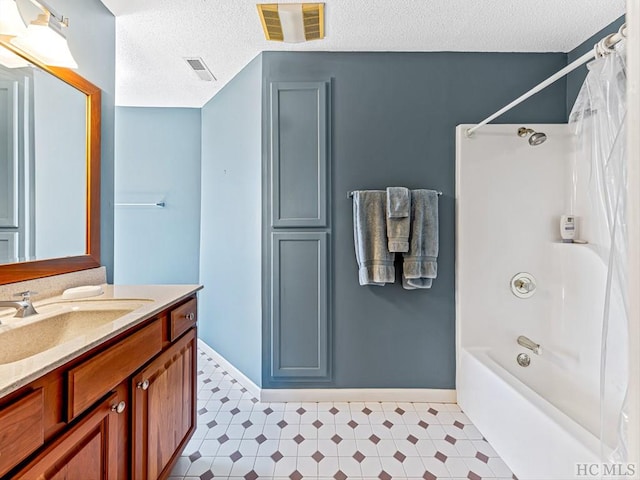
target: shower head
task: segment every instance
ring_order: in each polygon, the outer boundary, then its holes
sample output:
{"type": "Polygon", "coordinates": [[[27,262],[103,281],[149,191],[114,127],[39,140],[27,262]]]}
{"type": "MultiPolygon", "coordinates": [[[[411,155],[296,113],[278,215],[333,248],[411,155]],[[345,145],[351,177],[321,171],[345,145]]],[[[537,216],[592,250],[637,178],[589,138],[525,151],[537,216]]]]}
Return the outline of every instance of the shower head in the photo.
{"type": "Polygon", "coordinates": [[[530,135],[528,141],[531,146],[536,146],[541,144],[545,142],[547,138],[546,134],[542,132],[536,132],[532,129],[524,127],[520,127],[517,132],[518,136],[522,137],[526,137],[530,135]]]}

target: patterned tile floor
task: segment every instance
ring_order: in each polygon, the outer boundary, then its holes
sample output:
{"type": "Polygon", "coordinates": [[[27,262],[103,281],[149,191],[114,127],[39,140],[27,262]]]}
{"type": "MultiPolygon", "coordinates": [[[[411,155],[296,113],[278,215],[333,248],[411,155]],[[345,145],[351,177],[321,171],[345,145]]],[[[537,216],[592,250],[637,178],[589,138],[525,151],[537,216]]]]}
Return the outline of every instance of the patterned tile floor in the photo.
{"type": "Polygon", "coordinates": [[[511,480],[515,478],[509,469],[456,404],[400,403],[389,402],[331,403],[261,403],[203,352],[199,351],[198,368],[198,424],[197,429],[171,474],[170,480],[209,480],[213,478],[254,480],[259,479],[297,480],[308,478],[327,480],[364,479],[379,480],[402,479],[442,479],[469,480],[492,479],[511,480]]]}

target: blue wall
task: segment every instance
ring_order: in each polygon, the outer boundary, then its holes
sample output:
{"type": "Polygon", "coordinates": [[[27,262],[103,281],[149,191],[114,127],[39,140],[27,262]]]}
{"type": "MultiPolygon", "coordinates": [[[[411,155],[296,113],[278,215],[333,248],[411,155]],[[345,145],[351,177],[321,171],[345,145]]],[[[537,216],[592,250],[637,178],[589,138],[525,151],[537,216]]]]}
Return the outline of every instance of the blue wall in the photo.
{"type": "Polygon", "coordinates": [[[202,108],[202,200],[200,282],[206,286],[200,295],[200,337],[257,384],[261,385],[261,321],[262,317],[261,298],[261,187],[262,181],[261,158],[261,108],[262,60],[260,55],[248,65],[208,103],[202,108]]]}
{"type": "Polygon", "coordinates": [[[108,281],[113,282],[114,223],[113,210],[114,184],[114,120],[115,98],[115,16],[98,0],[48,0],[50,6],[71,19],[67,35],[69,46],[79,66],[78,73],[102,89],[101,144],[101,263],[107,267],[108,281]]]}
{"type": "Polygon", "coordinates": [[[33,73],[33,124],[34,158],[35,229],[35,258],[40,259],[64,257],[84,254],[86,250],[86,204],[85,200],[87,188],[86,163],[86,95],[42,70],[35,69],[33,73]],[[59,120],[64,111],[64,121],[59,120]]]}
{"type": "MultiPolygon", "coordinates": [[[[567,54],[567,64],[572,62],[589,51],[593,51],[594,45],[607,35],[616,32],[624,22],[625,18],[623,16],[598,32],[567,54]]],[[[567,118],[570,113],[586,76],[588,71],[586,65],[567,75],[567,96],[566,100],[567,118]]]]}
{"type": "Polygon", "coordinates": [[[146,207],[115,207],[115,282],[121,284],[148,284],[197,283],[199,276],[200,216],[201,109],[171,108],[144,108],[116,107],[116,202],[154,202],[164,198],[166,208],[146,207]]]}
{"type": "MultiPolygon", "coordinates": [[[[332,315],[334,383],[303,386],[351,388],[451,388],[455,387],[454,180],[456,124],[478,122],[534,85],[566,65],[566,54],[397,53],[268,53],[263,54],[264,82],[281,80],[294,81],[332,78],[332,190],[331,195],[333,270],[332,285],[334,302],[332,315]],[[391,185],[441,189],[439,275],[430,291],[404,291],[399,284],[376,287],[359,287],[353,242],[352,204],[345,194],[353,189],[379,189],[391,185]]],[[[503,123],[551,123],[564,121],[566,84],[559,82],[500,118],[503,123]]]]}

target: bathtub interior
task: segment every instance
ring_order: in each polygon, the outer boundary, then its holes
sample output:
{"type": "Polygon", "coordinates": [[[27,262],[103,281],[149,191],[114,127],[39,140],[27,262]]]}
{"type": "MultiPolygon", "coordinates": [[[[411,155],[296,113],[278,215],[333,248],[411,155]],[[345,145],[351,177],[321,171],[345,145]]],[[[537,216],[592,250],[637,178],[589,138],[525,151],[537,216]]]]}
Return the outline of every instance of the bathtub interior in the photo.
{"type": "MultiPolygon", "coordinates": [[[[480,349],[488,351],[493,359],[547,401],[594,435],[600,437],[600,371],[602,326],[606,280],[606,236],[602,234],[602,218],[599,205],[590,194],[588,183],[592,178],[589,165],[581,156],[572,133],[567,125],[526,125],[537,131],[546,132],[548,139],[544,144],[533,147],[515,134],[520,125],[488,125],[468,139],[464,132],[468,126],[459,126],[457,133],[457,351],[480,349]],[[510,289],[510,279],[519,272],[528,272],[536,278],[536,290],[532,298],[517,298],[510,289]],[[560,235],[560,216],[571,213],[578,217],[578,238],[586,240],[588,244],[562,243],[560,235]],[[519,335],[525,335],[542,346],[543,354],[538,357],[515,342],[519,335]],[[532,357],[531,365],[525,369],[516,363],[516,354],[527,351],[532,357]]],[[[623,389],[612,388],[608,393],[611,399],[604,421],[604,439],[614,436],[623,389]]],[[[621,364],[625,355],[623,327],[613,322],[614,337],[620,338],[620,347],[608,352],[610,362],[621,364]]],[[[624,369],[619,369],[619,378],[612,378],[611,385],[623,385],[624,369]]]]}

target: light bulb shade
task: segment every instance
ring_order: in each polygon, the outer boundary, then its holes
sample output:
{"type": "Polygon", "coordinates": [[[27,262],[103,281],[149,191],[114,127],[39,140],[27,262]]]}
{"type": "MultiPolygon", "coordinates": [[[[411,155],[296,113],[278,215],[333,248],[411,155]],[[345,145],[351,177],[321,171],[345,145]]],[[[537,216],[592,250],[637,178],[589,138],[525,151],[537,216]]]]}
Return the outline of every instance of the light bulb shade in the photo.
{"type": "Polygon", "coordinates": [[[0,64],[8,68],[19,68],[26,67],[30,64],[25,60],[9,50],[0,46],[0,64]]]}
{"type": "Polygon", "coordinates": [[[278,7],[278,12],[281,24],[285,44],[286,43],[301,43],[306,41],[303,18],[302,5],[300,4],[280,4],[278,7]]]}
{"type": "Polygon", "coordinates": [[[13,36],[17,36],[26,34],[27,28],[20,15],[17,5],[14,0],[0,0],[0,35],[13,36]]]}
{"type": "Polygon", "coordinates": [[[28,27],[25,35],[11,39],[11,43],[23,51],[36,58],[46,65],[76,69],[78,66],[70,51],[67,41],[64,37],[46,25],[41,25],[32,23],[28,27]]]}
{"type": "Polygon", "coordinates": [[[47,15],[47,10],[41,5],[31,0],[15,0],[16,5],[17,3],[18,10],[24,24],[28,26],[31,23],[36,21],[40,15],[47,15]]]}

